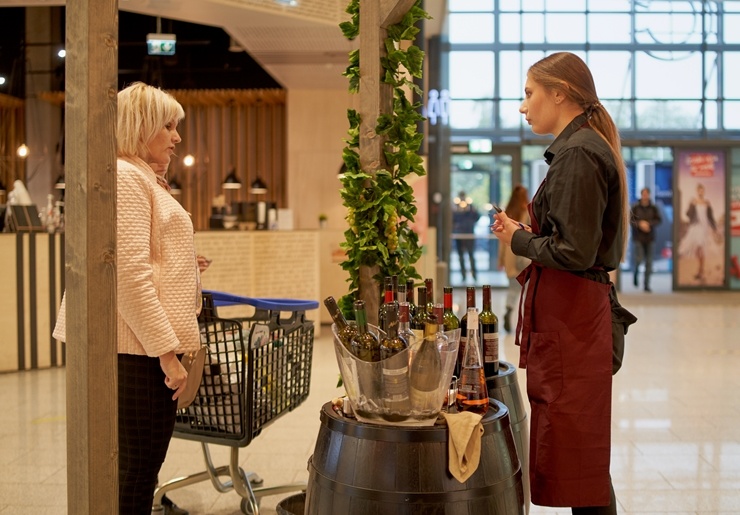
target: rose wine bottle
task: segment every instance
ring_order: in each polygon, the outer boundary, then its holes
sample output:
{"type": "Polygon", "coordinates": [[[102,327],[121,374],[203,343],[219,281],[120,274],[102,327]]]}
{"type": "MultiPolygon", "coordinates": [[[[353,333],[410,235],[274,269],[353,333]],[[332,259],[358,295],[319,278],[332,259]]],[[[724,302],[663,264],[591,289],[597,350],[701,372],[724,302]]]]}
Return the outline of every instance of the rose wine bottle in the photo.
{"type": "Polygon", "coordinates": [[[470,308],[467,313],[467,338],[463,360],[461,364],[461,374],[458,380],[458,388],[456,405],[459,412],[470,411],[483,415],[487,412],[489,402],[487,386],[482,363],[478,333],[479,327],[478,314],[474,308],[470,308]]]}

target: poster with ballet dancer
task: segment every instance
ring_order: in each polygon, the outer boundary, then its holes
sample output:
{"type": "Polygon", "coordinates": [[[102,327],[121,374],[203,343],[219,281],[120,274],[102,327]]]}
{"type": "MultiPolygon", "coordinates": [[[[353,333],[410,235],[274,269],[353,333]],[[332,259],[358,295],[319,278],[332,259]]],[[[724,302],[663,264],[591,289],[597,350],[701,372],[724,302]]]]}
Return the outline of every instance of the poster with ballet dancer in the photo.
{"type": "Polygon", "coordinates": [[[722,288],[726,286],[726,196],[726,153],[721,150],[678,150],[676,154],[677,198],[674,229],[676,233],[673,241],[678,241],[678,250],[674,257],[674,283],[677,288],[722,288]]]}

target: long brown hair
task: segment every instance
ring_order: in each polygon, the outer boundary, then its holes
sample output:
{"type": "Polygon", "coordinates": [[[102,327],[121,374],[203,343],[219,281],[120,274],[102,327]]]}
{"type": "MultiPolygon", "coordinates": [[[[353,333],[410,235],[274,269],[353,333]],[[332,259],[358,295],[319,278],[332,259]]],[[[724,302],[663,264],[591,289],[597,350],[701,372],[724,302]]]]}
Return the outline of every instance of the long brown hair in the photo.
{"type": "Polygon", "coordinates": [[[533,64],[529,69],[528,73],[532,80],[548,88],[560,91],[565,97],[579,105],[588,116],[589,125],[609,146],[619,173],[620,188],[622,208],[622,223],[623,257],[628,241],[630,211],[628,201],[627,179],[624,161],[621,152],[621,140],[615,123],[598,98],[592,74],[584,61],[574,54],[567,52],[558,52],[550,55],[533,64]]]}
{"type": "Polygon", "coordinates": [[[529,201],[527,188],[519,183],[513,189],[509,201],[506,206],[505,211],[508,217],[514,220],[521,221],[524,219],[524,214],[527,209],[527,205],[529,201]]]}

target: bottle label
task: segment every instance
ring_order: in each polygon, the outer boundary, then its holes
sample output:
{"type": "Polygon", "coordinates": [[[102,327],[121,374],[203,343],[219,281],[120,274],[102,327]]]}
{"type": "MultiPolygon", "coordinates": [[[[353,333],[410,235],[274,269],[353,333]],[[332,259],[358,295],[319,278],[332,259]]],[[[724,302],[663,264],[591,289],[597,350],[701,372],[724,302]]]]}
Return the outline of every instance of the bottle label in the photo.
{"type": "Polygon", "coordinates": [[[498,333],[483,333],[484,359],[484,363],[492,363],[500,361],[498,357],[499,355],[499,338],[498,333]]]}
{"type": "Polygon", "coordinates": [[[383,380],[384,398],[393,402],[398,402],[409,398],[408,371],[408,367],[402,367],[404,368],[383,369],[383,380]]]}

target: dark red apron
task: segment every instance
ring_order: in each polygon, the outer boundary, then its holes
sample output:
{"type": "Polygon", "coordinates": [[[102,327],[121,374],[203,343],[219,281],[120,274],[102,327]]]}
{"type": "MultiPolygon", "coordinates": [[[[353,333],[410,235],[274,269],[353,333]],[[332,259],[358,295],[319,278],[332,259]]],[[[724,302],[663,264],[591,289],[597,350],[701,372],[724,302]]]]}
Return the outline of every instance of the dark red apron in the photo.
{"type": "MultiPolygon", "coordinates": [[[[604,506],[610,503],[610,477],[612,365],[612,327],[609,294],[610,286],[564,271],[547,268],[534,262],[517,277],[523,288],[516,340],[520,347],[520,367],[526,369],[527,391],[531,406],[530,465],[531,499],[535,505],[560,507],[604,506]]],[[[529,206],[533,232],[539,233],[538,222],[529,206]]]]}

